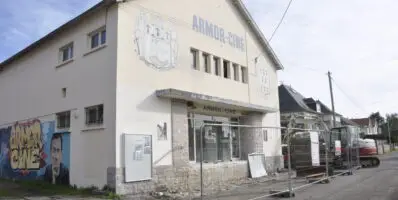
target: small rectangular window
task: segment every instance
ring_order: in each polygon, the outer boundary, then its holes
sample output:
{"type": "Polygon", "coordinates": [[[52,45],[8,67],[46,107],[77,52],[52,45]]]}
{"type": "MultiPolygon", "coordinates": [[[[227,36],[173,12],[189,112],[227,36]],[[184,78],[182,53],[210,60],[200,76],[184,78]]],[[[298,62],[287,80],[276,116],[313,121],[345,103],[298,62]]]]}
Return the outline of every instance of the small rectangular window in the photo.
{"type": "Polygon", "coordinates": [[[89,34],[90,41],[90,45],[91,49],[93,49],[101,46],[105,44],[106,42],[106,32],[105,28],[100,28],[102,29],[93,32],[89,34]]]}
{"type": "Polygon", "coordinates": [[[61,59],[62,62],[65,62],[73,58],[73,43],[71,43],[65,46],[60,49],[61,59]]]}
{"type": "Polygon", "coordinates": [[[232,77],[230,75],[230,62],[226,60],[223,60],[223,68],[224,76],[223,74],[224,78],[230,79],[228,78],[232,77]]]}
{"type": "Polygon", "coordinates": [[[101,43],[102,45],[106,43],[106,30],[103,30],[101,33],[101,43]]]}
{"type": "Polygon", "coordinates": [[[66,112],[57,113],[56,115],[57,119],[57,128],[61,129],[70,128],[70,111],[66,111],[66,112]]]}
{"type": "Polygon", "coordinates": [[[234,79],[235,81],[239,81],[239,65],[235,64],[233,64],[234,79]]]}
{"type": "Polygon", "coordinates": [[[99,46],[99,33],[95,33],[95,34],[91,36],[91,48],[95,48],[99,46]]]}
{"type": "Polygon", "coordinates": [[[102,105],[93,106],[85,108],[86,120],[86,125],[90,125],[101,124],[103,123],[103,105],[101,104],[102,105]]]}
{"type": "Polygon", "coordinates": [[[241,66],[241,79],[243,83],[248,83],[248,72],[247,67],[245,67],[241,66]]]}
{"type": "Polygon", "coordinates": [[[66,98],[66,94],[67,90],[66,88],[62,88],[62,97],[65,98],[66,98]]]}
{"type": "Polygon", "coordinates": [[[220,59],[217,57],[213,57],[214,69],[216,77],[217,76],[221,76],[220,69],[220,59]]]}
{"type": "Polygon", "coordinates": [[[202,54],[204,63],[204,68],[206,73],[211,73],[210,63],[209,60],[209,56],[210,58],[209,54],[204,53],[202,54]]]}
{"type": "Polygon", "coordinates": [[[190,51],[192,60],[190,61],[192,62],[191,65],[193,69],[199,70],[198,65],[198,61],[197,59],[198,55],[198,51],[194,49],[191,49],[190,51]]]}
{"type": "Polygon", "coordinates": [[[263,130],[263,138],[264,142],[267,142],[268,140],[268,134],[267,130],[263,130]]]}

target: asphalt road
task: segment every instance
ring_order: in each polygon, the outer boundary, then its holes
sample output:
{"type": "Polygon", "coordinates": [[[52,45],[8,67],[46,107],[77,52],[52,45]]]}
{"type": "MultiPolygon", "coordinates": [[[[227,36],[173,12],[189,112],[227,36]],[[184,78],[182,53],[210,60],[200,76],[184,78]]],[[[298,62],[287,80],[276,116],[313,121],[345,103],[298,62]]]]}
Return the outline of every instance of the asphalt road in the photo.
{"type": "Polygon", "coordinates": [[[398,200],[398,152],[394,152],[380,157],[381,161],[381,165],[377,168],[356,170],[352,176],[341,176],[334,179],[328,184],[317,184],[303,190],[295,191],[296,197],[291,199],[298,200],[371,200],[398,200]]]}

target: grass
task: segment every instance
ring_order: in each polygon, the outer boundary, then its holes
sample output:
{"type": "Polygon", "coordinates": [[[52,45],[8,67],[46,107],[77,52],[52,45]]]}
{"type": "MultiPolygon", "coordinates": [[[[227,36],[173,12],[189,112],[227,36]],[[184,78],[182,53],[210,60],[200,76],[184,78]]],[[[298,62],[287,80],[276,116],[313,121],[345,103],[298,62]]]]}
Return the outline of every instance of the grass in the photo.
{"type": "Polygon", "coordinates": [[[0,197],[14,197],[37,196],[73,196],[90,197],[94,197],[108,199],[120,199],[120,196],[117,195],[110,190],[105,187],[101,190],[95,187],[82,188],[78,188],[69,186],[56,185],[41,181],[25,181],[0,179],[0,197]]]}

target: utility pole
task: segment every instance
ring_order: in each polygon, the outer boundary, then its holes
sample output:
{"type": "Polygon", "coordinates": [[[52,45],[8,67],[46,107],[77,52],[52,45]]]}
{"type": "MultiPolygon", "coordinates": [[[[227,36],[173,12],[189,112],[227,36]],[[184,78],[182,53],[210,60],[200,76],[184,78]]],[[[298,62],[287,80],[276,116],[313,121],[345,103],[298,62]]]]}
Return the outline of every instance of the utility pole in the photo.
{"type": "Polygon", "coordinates": [[[391,137],[390,123],[388,117],[389,116],[386,117],[387,123],[388,133],[389,137],[389,141],[390,151],[392,150],[391,137]]]}
{"type": "Polygon", "coordinates": [[[330,90],[331,102],[332,106],[333,118],[333,127],[336,127],[336,119],[335,115],[334,100],[333,91],[331,77],[331,73],[329,70],[328,72],[329,86],[330,90]]]}

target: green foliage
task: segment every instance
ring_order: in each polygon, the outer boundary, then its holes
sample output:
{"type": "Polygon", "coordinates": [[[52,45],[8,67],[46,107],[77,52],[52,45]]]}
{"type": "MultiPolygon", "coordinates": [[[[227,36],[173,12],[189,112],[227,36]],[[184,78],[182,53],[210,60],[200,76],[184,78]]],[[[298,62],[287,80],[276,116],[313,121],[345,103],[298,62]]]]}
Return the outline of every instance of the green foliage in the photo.
{"type": "Polygon", "coordinates": [[[385,118],[381,116],[379,112],[374,112],[376,113],[373,113],[368,117],[375,120],[380,124],[383,124],[385,119],[383,119],[385,118]]]}
{"type": "Polygon", "coordinates": [[[75,185],[71,186],[66,186],[60,185],[50,184],[46,182],[34,180],[30,181],[22,181],[16,180],[0,179],[0,197],[14,197],[37,196],[76,196],[89,197],[93,196],[101,198],[120,200],[120,196],[114,193],[113,189],[108,186],[103,186],[102,190],[94,186],[79,188],[75,185]]]}

